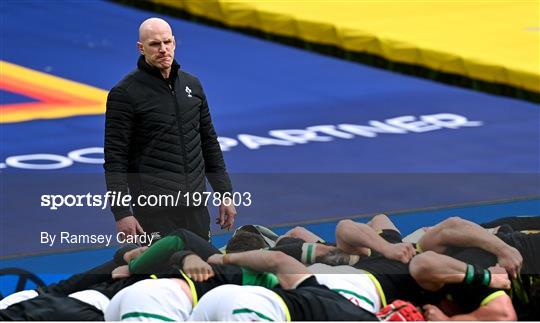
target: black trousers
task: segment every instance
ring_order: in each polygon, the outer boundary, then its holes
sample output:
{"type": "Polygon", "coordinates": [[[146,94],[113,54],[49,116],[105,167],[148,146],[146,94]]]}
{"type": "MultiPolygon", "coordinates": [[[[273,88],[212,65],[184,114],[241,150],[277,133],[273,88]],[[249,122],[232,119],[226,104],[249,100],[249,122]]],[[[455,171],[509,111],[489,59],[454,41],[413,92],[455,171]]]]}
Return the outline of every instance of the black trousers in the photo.
{"type": "Polygon", "coordinates": [[[162,237],[178,229],[186,229],[196,234],[202,238],[208,241],[210,240],[210,216],[207,207],[203,206],[196,207],[176,206],[175,207],[135,208],[135,216],[146,233],[150,234],[157,231],[162,237]]]}

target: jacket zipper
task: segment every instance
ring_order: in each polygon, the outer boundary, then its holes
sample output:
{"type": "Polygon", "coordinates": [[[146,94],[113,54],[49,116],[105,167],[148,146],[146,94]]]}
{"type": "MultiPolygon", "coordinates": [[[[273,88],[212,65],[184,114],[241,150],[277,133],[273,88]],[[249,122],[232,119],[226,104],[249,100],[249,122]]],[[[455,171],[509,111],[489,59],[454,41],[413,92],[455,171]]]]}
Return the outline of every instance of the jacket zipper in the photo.
{"type": "Polygon", "coordinates": [[[186,189],[188,192],[190,191],[188,179],[187,164],[187,159],[186,148],[184,142],[184,137],[182,125],[183,123],[182,117],[180,111],[180,107],[178,103],[178,101],[176,97],[176,92],[173,86],[170,82],[167,82],[169,88],[174,102],[176,112],[178,127],[179,128],[180,140],[182,148],[182,152],[184,164],[185,184],[186,189]]]}

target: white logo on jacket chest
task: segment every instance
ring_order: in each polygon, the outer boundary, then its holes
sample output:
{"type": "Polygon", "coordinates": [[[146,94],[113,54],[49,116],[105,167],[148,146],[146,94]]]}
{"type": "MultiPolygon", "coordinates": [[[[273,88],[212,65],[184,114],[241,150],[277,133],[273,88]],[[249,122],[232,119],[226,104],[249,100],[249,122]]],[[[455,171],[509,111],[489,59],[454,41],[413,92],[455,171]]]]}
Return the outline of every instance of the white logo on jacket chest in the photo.
{"type": "Polygon", "coordinates": [[[191,92],[192,94],[192,90],[187,86],[185,88],[185,92],[187,93],[187,97],[191,97],[190,98],[192,97],[191,92]]]}

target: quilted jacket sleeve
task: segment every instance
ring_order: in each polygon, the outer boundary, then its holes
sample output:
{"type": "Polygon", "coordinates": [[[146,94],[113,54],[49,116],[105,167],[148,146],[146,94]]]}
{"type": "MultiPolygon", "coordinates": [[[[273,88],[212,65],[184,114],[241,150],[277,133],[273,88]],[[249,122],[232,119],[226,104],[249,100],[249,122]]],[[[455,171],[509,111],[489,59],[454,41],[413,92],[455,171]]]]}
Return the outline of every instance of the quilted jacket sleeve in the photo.
{"type": "MultiPolygon", "coordinates": [[[[108,94],[106,109],[105,136],[104,150],[105,160],[104,167],[108,191],[124,194],[128,194],[128,183],[127,179],[129,164],[129,151],[131,143],[134,126],[134,114],[133,109],[128,99],[127,94],[123,89],[115,87],[108,94]]],[[[114,215],[116,221],[133,214],[127,206],[111,205],[111,209],[114,215]]]]}
{"type": "Polygon", "coordinates": [[[202,149],[205,165],[206,176],[214,191],[222,193],[229,192],[233,190],[230,178],[227,172],[223,156],[211,118],[206,96],[204,96],[200,114],[200,130],[202,149]]]}

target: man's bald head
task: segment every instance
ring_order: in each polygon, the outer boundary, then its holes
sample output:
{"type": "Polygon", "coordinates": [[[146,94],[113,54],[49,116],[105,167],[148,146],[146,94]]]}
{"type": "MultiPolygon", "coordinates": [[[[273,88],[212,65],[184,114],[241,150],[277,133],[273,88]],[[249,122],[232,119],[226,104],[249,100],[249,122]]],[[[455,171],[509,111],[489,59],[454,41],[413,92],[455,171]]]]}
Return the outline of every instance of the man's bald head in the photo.
{"type": "Polygon", "coordinates": [[[140,25],[139,30],[139,42],[142,42],[147,39],[151,35],[156,33],[167,32],[172,35],[172,30],[170,26],[166,21],[160,18],[154,17],[146,20],[140,25]]]}
{"type": "Polygon", "coordinates": [[[149,18],[142,23],[139,28],[139,39],[137,46],[140,52],[145,57],[146,63],[159,69],[164,77],[168,78],[172,64],[174,60],[175,42],[171,27],[165,20],[158,18],[149,18]]]}

